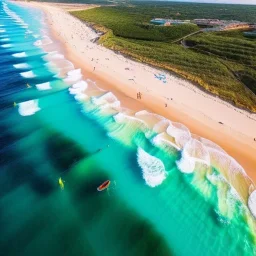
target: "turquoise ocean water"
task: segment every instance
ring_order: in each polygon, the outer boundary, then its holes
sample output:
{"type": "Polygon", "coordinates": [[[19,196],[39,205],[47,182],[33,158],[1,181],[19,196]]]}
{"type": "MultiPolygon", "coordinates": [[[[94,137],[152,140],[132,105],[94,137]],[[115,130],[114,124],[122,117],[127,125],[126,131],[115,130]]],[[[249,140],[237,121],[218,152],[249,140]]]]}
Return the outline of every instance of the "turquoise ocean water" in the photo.
{"type": "MultiPolygon", "coordinates": [[[[0,255],[118,255],[255,255],[256,233],[254,219],[233,188],[223,177],[219,165],[206,165],[208,155],[204,156],[204,149],[195,154],[196,143],[183,147],[189,133],[183,129],[182,136],[173,135],[177,143],[168,141],[171,137],[164,132],[166,121],[155,115],[159,122],[154,128],[147,126],[145,120],[151,114],[144,112],[131,117],[129,110],[119,108],[119,103],[115,96],[99,89],[92,81],[81,78],[79,70],[72,71],[72,66],[57,52],[46,53],[40,46],[52,42],[44,33],[47,29],[42,23],[43,13],[36,9],[26,8],[10,2],[0,2],[0,146],[0,255]],[[186,161],[185,151],[192,155],[200,155],[205,162],[186,161]],[[106,180],[112,181],[109,189],[102,192],[97,192],[97,187],[106,180]],[[64,80],[58,67],[60,63],[68,65],[69,72],[64,80]],[[64,183],[64,190],[58,183],[60,177],[64,183]],[[80,93],[86,88],[85,94],[80,93]]],[[[173,124],[168,133],[177,134],[178,128],[173,124]]]]}

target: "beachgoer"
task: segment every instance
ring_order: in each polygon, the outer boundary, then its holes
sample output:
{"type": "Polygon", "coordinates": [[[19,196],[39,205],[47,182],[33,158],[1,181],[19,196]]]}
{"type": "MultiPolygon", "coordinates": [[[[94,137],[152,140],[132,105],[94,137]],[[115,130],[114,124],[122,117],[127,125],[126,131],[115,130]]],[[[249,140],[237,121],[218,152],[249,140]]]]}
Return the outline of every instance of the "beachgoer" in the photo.
{"type": "Polygon", "coordinates": [[[95,66],[93,70],[94,72],[95,70],[95,66]]]}
{"type": "Polygon", "coordinates": [[[165,102],[165,107],[167,107],[167,104],[165,102]]]}

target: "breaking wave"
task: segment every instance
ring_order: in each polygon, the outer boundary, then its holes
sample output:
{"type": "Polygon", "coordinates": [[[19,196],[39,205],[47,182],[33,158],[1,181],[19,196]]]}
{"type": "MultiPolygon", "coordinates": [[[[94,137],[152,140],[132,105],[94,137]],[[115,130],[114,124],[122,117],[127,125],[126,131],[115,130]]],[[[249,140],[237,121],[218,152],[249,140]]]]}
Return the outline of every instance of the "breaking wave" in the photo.
{"type": "Polygon", "coordinates": [[[91,102],[96,105],[100,107],[102,109],[111,108],[117,110],[121,108],[120,102],[112,92],[108,92],[100,96],[96,97],[91,97],[91,102]]]}
{"type": "Polygon", "coordinates": [[[9,48],[13,46],[12,44],[2,44],[1,47],[5,48],[9,48]]]}
{"type": "Polygon", "coordinates": [[[5,42],[10,41],[10,38],[4,38],[0,39],[1,42],[5,42]]]}
{"type": "Polygon", "coordinates": [[[52,51],[54,52],[49,52],[44,58],[44,59],[49,60],[64,59],[64,55],[57,52],[58,51],[52,51]]]}
{"type": "Polygon", "coordinates": [[[23,102],[18,104],[19,108],[18,111],[21,116],[28,116],[32,115],[41,109],[38,106],[38,100],[28,100],[30,101],[23,102]]]}
{"type": "Polygon", "coordinates": [[[81,69],[74,69],[76,70],[72,70],[67,73],[67,77],[63,79],[65,81],[63,82],[69,83],[73,83],[78,81],[82,78],[81,69]]]}
{"type": "Polygon", "coordinates": [[[25,78],[33,78],[37,76],[32,72],[34,71],[29,71],[25,72],[22,72],[19,74],[25,78]]]}
{"type": "Polygon", "coordinates": [[[141,148],[138,148],[137,154],[137,158],[138,164],[142,170],[144,181],[145,179],[146,184],[152,187],[155,187],[161,184],[166,179],[167,175],[163,162],[159,159],[151,155],[146,152],[141,148]]]}
{"type": "Polygon", "coordinates": [[[256,218],[256,190],[254,190],[250,195],[248,201],[248,206],[250,210],[250,211],[255,218],[256,218]]]}
{"type": "Polygon", "coordinates": [[[52,43],[52,41],[49,37],[45,36],[43,39],[39,40],[36,41],[36,43],[35,41],[33,45],[38,47],[41,46],[48,45],[52,43]]]}
{"type": "Polygon", "coordinates": [[[182,124],[173,122],[170,122],[170,123],[166,131],[168,135],[174,138],[176,143],[178,147],[183,148],[188,141],[190,140],[191,136],[190,132],[187,127],[182,124]]]}
{"type": "Polygon", "coordinates": [[[180,171],[186,173],[190,173],[194,172],[196,165],[196,163],[200,163],[204,165],[209,166],[210,164],[210,159],[209,154],[207,150],[201,142],[195,139],[190,139],[185,145],[182,152],[182,157],[177,163],[177,165],[180,171]]]}
{"type": "Polygon", "coordinates": [[[39,90],[47,90],[51,89],[50,82],[46,82],[44,83],[36,84],[36,88],[39,90]]]}
{"type": "Polygon", "coordinates": [[[31,67],[26,63],[21,63],[19,64],[14,64],[13,67],[17,69],[27,69],[31,67]]]}
{"type": "Polygon", "coordinates": [[[171,138],[168,138],[165,133],[163,133],[156,135],[152,140],[152,142],[154,145],[159,147],[167,151],[171,151],[171,152],[175,151],[179,151],[180,149],[172,140],[171,142],[171,138]]]}
{"type": "Polygon", "coordinates": [[[12,54],[13,57],[18,58],[27,57],[27,54],[25,52],[22,52],[18,53],[12,54]]]}

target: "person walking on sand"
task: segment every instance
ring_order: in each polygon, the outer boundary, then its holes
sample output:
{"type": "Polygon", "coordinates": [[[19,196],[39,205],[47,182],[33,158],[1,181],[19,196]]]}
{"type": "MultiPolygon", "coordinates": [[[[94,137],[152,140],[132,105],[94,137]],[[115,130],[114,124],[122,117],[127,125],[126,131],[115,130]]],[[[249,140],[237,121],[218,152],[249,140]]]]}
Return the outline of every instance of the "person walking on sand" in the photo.
{"type": "Polygon", "coordinates": [[[94,72],[95,70],[95,66],[93,70],[94,72]]]}

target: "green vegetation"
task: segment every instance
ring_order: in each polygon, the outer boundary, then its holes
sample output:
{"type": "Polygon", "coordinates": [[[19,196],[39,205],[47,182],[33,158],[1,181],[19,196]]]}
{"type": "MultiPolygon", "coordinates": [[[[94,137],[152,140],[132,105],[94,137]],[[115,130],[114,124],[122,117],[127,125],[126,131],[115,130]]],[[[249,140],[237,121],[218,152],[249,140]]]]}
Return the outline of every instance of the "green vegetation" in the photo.
{"type": "Polygon", "coordinates": [[[256,89],[256,40],[245,38],[241,31],[201,33],[187,38],[185,42],[189,47],[187,48],[178,43],[176,44],[172,42],[198,30],[194,25],[180,25],[168,27],[153,26],[149,24],[150,19],[157,17],[173,17],[174,13],[181,19],[194,18],[230,18],[234,19],[229,8],[240,17],[245,17],[241,21],[249,20],[251,21],[256,18],[251,14],[251,9],[243,6],[211,5],[216,9],[225,6],[225,13],[226,17],[223,17],[216,13],[210,5],[198,4],[194,4],[195,9],[191,9],[191,4],[180,4],[168,3],[155,6],[136,3],[137,4],[129,7],[125,6],[102,7],[84,11],[71,12],[77,17],[88,22],[97,30],[104,31],[104,35],[99,39],[99,43],[103,44],[104,46],[127,55],[139,61],[143,62],[172,71],[179,75],[196,83],[206,90],[217,95],[222,98],[229,101],[238,106],[256,112],[256,97],[255,93],[256,89]],[[247,8],[245,13],[244,8],[247,8]]]}
{"type": "Polygon", "coordinates": [[[193,24],[189,24],[185,25],[169,27],[161,26],[156,26],[148,23],[151,17],[147,15],[133,14],[128,11],[124,11],[117,8],[102,7],[100,8],[92,9],[92,11],[80,11],[72,13],[77,17],[83,20],[93,23],[99,24],[107,28],[112,30],[114,35],[126,38],[154,41],[171,41],[175,39],[183,37],[183,36],[199,30],[197,26],[193,24]]]}

